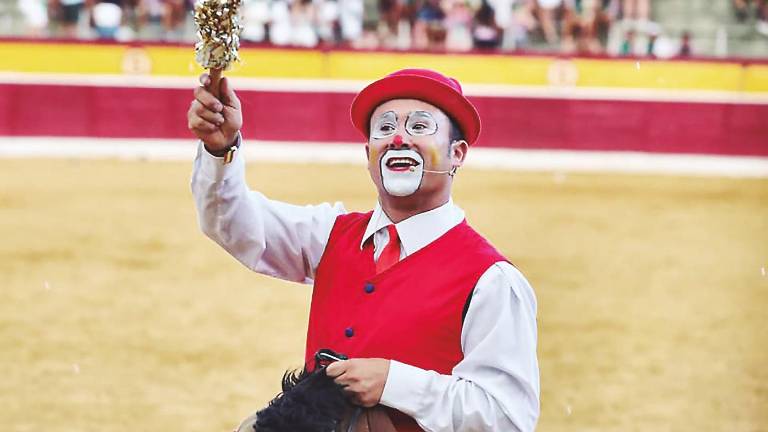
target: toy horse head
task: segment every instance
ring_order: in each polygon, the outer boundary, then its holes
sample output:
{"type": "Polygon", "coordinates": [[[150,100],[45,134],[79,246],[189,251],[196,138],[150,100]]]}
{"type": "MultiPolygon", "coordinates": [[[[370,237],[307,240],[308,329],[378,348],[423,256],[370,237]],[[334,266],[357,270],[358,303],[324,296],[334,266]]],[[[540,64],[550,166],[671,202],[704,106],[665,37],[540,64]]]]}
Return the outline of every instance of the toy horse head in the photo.
{"type": "Polygon", "coordinates": [[[285,373],[282,380],[282,392],[269,402],[267,406],[244,420],[235,432],[396,432],[387,412],[380,406],[368,409],[355,406],[347,398],[342,387],[334,382],[333,378],[326,375],[325,368],[331,362],[348,358],[329,350],[321,350],[316,355],[316,369],[311,372],[305,368],[299,371],[290,371],[285,373]]]}

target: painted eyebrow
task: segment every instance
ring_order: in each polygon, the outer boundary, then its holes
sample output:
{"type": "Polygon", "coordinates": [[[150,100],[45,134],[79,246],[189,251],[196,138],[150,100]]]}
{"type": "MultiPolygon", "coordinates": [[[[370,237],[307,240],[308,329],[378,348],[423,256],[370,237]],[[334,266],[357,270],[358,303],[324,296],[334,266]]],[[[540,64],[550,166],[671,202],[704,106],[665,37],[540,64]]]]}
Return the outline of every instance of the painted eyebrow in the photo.
{"type": "Polygon", "coordinates": [[[422,115],[426,117],[430,117],[434,118],[434,116],[430,113],[426,111],[418,110],[419,111],[414,111],[410,113],[409,112],[408,118],[415,115],[422,115]]]}
{"type": "Polygon", "coordinates": [[[382,119],[383,117],[389,114],[390,114],[395,117],[395,121],[397,121],[397,114],[393,111],[389,110],[391,111],[387,111],[379,115],[377,119],[378,120],[382,119]]]}
{"type": "Polygon", "coordinates": [[[414,111],[410,113],[409,113],[406,119],[406,124],[408,124],[411,119],[411,117],[416,116],[420,116],[431,119],[435,124],[437,127],[437,121],[432,114],[426,111],[414,111]]]}

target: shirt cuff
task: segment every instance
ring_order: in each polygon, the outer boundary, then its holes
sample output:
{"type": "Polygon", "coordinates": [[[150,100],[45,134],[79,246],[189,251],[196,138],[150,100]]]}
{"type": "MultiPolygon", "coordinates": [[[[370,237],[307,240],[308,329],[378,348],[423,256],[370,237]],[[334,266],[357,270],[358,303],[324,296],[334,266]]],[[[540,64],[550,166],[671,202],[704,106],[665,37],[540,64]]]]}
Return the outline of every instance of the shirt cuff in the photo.
{"type": "Polygon", "coordinates": [[[437,373],[433,371],[429,371],[409,365],[391,359],[389,371],[380,402],[381,404],[398,410],[413,417],[416,414],[420,411],[425,400],[431,381],[437,373]]]}
{"type": "Polygon", "coordinates": [[[241,145],[242,139],[239,132],[234,145],[238,146],[238,150],[234,152],[233,158],[230,163],[225,163],[225,157],[214,156],[207,151],[202,141],[198,142],[198,150],[199,168],[201,173],[204,177],[216,182],[229,178],[235,175],[239,172],[244,161],[241,155],[242,149],[241,145]]]}

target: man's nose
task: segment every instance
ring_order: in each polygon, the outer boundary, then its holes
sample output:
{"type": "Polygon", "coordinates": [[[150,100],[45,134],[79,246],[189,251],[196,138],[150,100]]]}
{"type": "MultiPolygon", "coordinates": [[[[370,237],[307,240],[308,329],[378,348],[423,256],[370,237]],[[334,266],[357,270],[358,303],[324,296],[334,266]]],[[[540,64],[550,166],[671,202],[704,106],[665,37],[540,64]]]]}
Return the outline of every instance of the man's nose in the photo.
{"type": "Polygon", "coordinates": [[[394,136],[391,146],[394,148],[397,148],[408,147],[408,146],[403,140],[402,136],[398,134],[394,136]]]}

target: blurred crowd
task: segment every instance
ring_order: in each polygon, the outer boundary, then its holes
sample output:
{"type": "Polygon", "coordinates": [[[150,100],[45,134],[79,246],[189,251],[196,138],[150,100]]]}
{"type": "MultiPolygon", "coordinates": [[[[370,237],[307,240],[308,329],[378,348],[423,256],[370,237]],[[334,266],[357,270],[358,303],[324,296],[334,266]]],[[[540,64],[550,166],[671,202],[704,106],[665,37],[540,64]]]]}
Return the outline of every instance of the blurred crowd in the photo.
{"type": "MultiPolygon", "coordinates": [[[[652,20],[651,0],[243,0],[243,40],[282,46],[312,47],[316,46],[454,51],[483,50],[541,50],[567,53],[656,56],[660,26],[652,20]]],[[[122,41],[141,40],[190,41],[195,37],[191,14],[194,0],[18,0],[18,8],[26,19],[28,36],[40,36],[118,39],[122,41]]],[[[768,0],[731,0],[739,17],[754,9],[758,14],[758,26],[768,17],[768,0]],[[747,8],[751,1],[757,7],[747,8]]],[[[689,34],[675,35],[674,55],[689,55],[691,50],[689,34]]]]}
{"type": "Polygon", "coordinates": [[[193,0],[18,0],[18,7],[26,21],[26,31],[28,36],[88,39],[93,38],[128,40],[138,39],[147,40],[178,40],[187,38],[189,26],[189,13],[193,4],[193,0]]]}
{"type": "Polygon", "coordinates": [[[765,36],[768,36],[768,0],[733,0],[734,11],[739,22],[744,23],[748,21],[750,13],[750,9],[754,10],[757,32],[765,36]],[[749,7],[753,5],[753,9],[749,7]]]}

